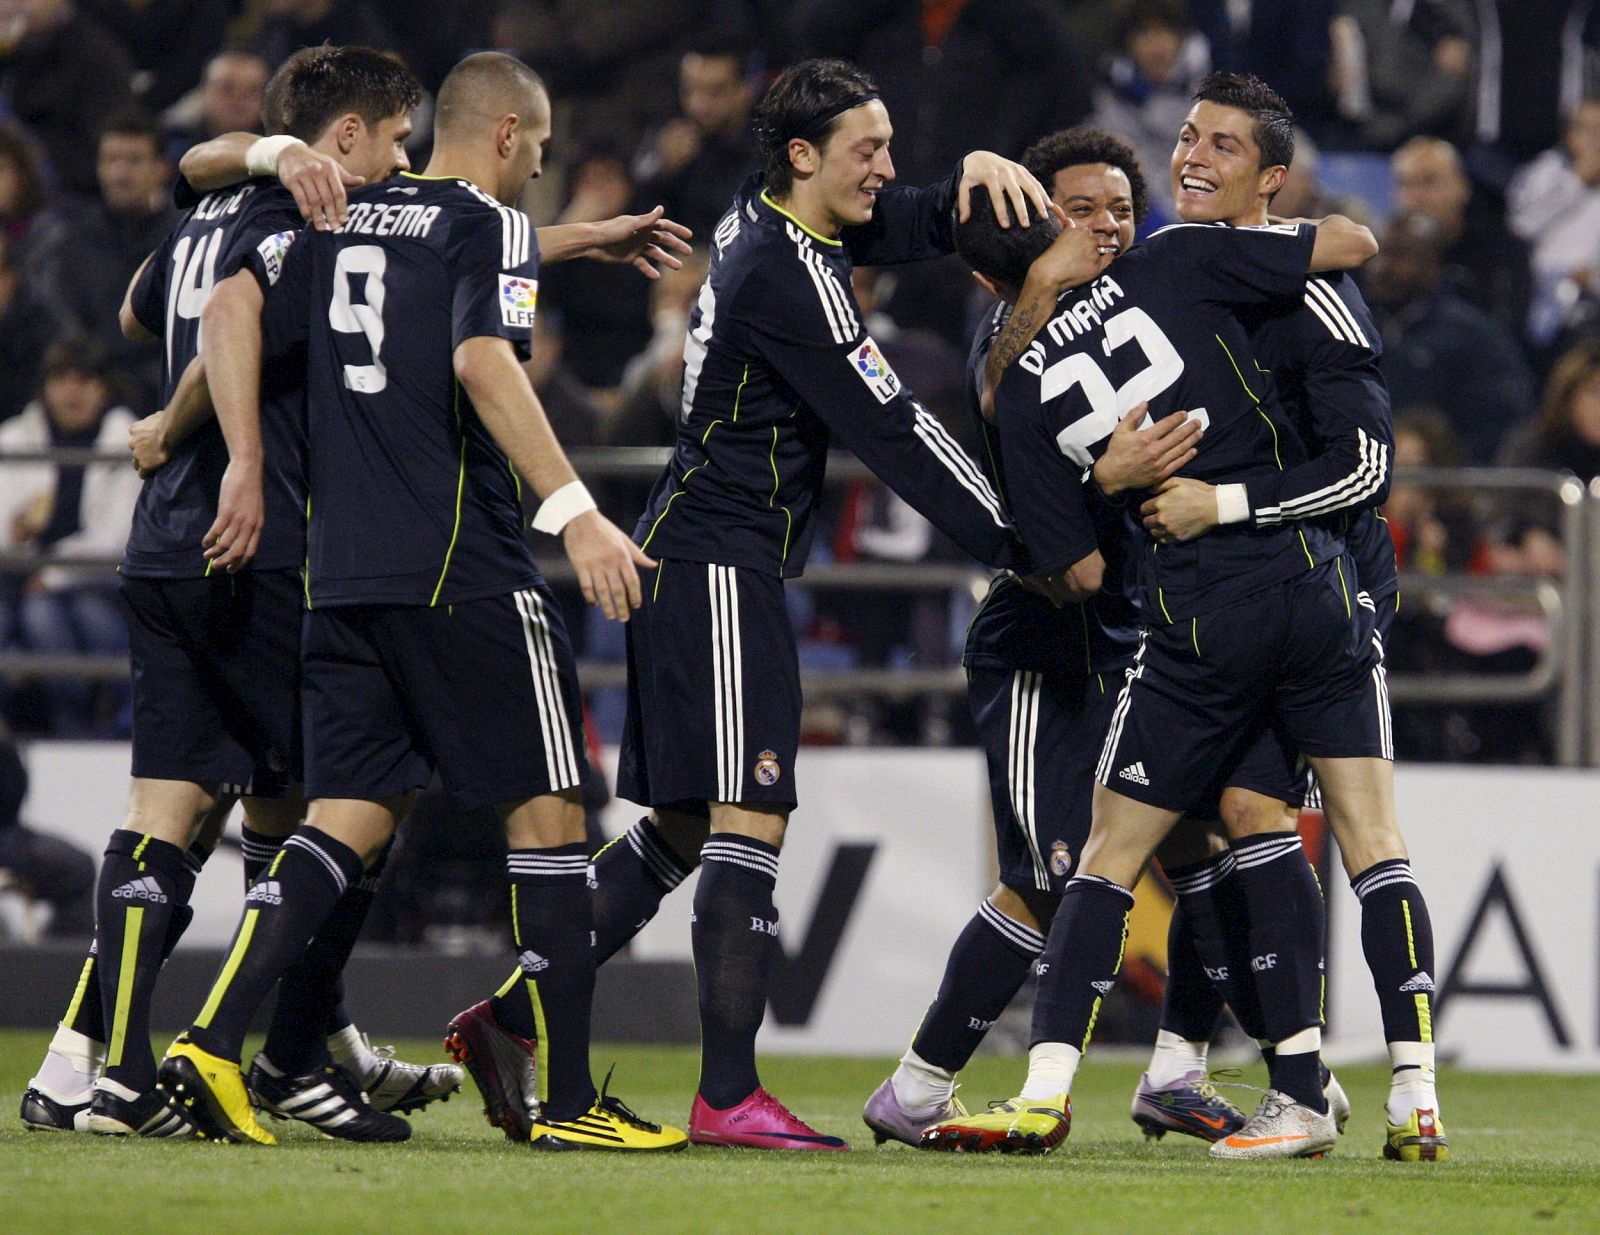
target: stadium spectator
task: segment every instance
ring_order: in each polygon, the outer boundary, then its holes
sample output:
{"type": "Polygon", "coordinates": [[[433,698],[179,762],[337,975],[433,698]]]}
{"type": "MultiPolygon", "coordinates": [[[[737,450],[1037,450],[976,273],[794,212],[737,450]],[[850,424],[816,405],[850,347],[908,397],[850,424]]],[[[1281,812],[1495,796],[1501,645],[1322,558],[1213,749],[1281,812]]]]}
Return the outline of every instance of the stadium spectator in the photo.
{"type": "MultiPolygon", "coordinates": [[[[1105,79],[1095,91],[1092,124],[1120,135],[1133,146],[1143,167],[1154,169],[1165,167],[1171,158],[1174,134],[1180,129],[1192,105],[1191,94],[1210,67],[1210,53],[1205,38],[1195,31],[1180,0],[1127,0],[1117,18],[1117,52],[1107,66],[1105,79]]],[[[1160,175],[1156,217],[1151,220],[1152,228],[1175,220],[1169,177],[1160,175]]]]}
{"type": "Polygon", "coordinates": [[[1394,0],[1341,0],[1330,30],[1333,51],[1332,84],[1336,98],[1338,135],[1343,145],[1378,151],[1391,151],[1405,139],[1422,132],[1464,137],[1466,127],[1460,122],[1467,103],[1471,49],[1461,38],[1446,38],[1437,22],[1428,20],[1428,6],[1394,4],[1394,0]]]}
{"type": "Polygon", "coordinates": [[[151,402],[159,381],[159,351],[123,339],[117,316],[127,286],[147,256],[159,247],[177,217],[168,199],[169,166],[163,154],[161,132],[151,119],[135,112],[112,120],[99,139],[97,169],[100,191],[95,199],[65,199],[41,214],[29,246],[25,270],[37,296],[53,316],[59,330],[86,335],[108,352],[117,370],[137,384],[140,408],[151,402]]]}
{"type": "Polygon", "coordinates": [[[256,49],[274,70],[299,48],[327,43],[335,46],[354,45],[382,48],[394,47],[395,39],[390,27],[370,0],[265,0],[266,19],[257,38],[256,49]]]}
{"type": "Polygon", "coordinates": [[[99,23],[76,10],[69,0],[11,0],[9,20],[0,24],[0,112],[8,113],[39,137],[58,182],[72,192],[92,193],[96,186],[96,140],[106,120],[130,105],[133,67],[125,51],[99,23]]]}
{"type": "Polygon", "coordinates": [[[1388,229],[1380,252],[1366,270],[1369,298],[1384,336],[1384,354],[1380,363],[1396,407],[1423,405],[1439,408],[1449,418],[1466,463],[1490,464],[1503,433],[1530,413],[1533,402],[1531,375],[1515,343],[1486,314],[1459,296],[1443,277],[1444,236],[1438,223],[1430,215],[1413,213],[1397,216],[1388,229]]]}
{"type": "Polygon", "coordinates": [[[142,106],[153,113],[164,111],[198,83],[209,55],[224,42],[227,25],[238,5],[232,0],[77,0],[82,10],[101,23],[131,56],[135,69],[134,89],[142,106]]]}
{"type": "Polygon", "coordinates": [[[1546,152],[1517,172],[1508,190],[1510,230],[1531,246],[1534,294],[1529,333],[1535,344],[1545,345],[1565,327],[1581,319],[1600,296],[1600,98],[1589,97],[1574,111],[1561,145],[1546,152]]]}
{"type": "Polygon", "coordinates": [[[92,936],[94,927],[95,864],[91,856],[72,844],[23,824],[19,814],[28,792],[29,778],[15,742],[0,725],[0,872],[19,885],[28,896],[49,906],[52,912],[44,933],[52,938],[92,936]]]}
{"type": "MultiPolygon", "coordinates": [[[[127,634],[117,592],[115,561],[124,546],[141,484],[138,474],[119,457],[114,462],[9,464],[0,470],[0,532],[8,548],[31,550],[52,560],[22,580],[16,610],[16,636],[32,651],[60,654],[126,652],[127,634]],[[110,559],[111,565],[72,565],[73,559],[110,559]]],[[[0,454],[51,449],[90,449],[122,455],[134,417],[127,407],[112,406],[112,388],[104,354],[82,336],[58,339],[46,354],[39,398],[19,416],[0,426],[0,454]]],[[[45,690],[53,732],[59,736],[79,735],[94,730],[93,695],[84,681],[53,677],[45,690]]]]}
{"type": "Polygon", "coordinates": [[[41,359],[53,336],[53,326],[50,318],[26,284],[12,255],[10,241],[0,232],[0,421],[8,420],[23,410],[37,388],[41,359]]]}
{"type": "Polygon", "coordinates": [[[1335,10],[1334,0],[1188,0],[1194,23],[1210,44],[1212,62],[1218,70],[1252,74],[1269,84],[1284,97],[1298,121],[1317,134],[1332,113],[1330,24],[1335,10]]]}
{"type": "Polygon", "coordinates": [[[47,194],[40,148],[26,133],[14,125],[0,121],[0,234],[17,246],[24,242],[38,213],[45,207],[47,194]]]}
{"type": "Polygon", "coordinates": [[[595,444],[606,418],[606,410],[595,402],[589,390],[563,364],[565,341],[556,314],[542,313],[536,316],[530,359],[522,364],[531,384],[539,395],[549,421],[559,440],[569,447],[583,447],[595,444]]]}
{"type": "Polygon", "coordinates": [[[572,142],[586,146],[608,141],[625,150],[637,149],[645,134],[663,121],[675,105],[679,59],[699,27],[703,6],[700,0],[612,0],[602,5],[586,0],[501,0],[494,21],[494,45],[512,50],[543,76],[561,102],[572,142]]]}
{"type": "Polygon", "coordinates": [[[1577,344],[1556,363],[1547,382],[1538,419],[1515,428],[1505,439],[1498,460],[1502,466],[1543,468],[1570,471],[1586,483],[1600,476],[1600,339],[1590,339],[1577,344]]]}
{"type": "Polygon", "coordinates": [[[1600,9],[1587,0],[1423,0],[1417,7],[1436,11],[1436,19],[1454,40],[1469,43],[1473,137],[1472,175],[1503,191],[1516,166],[1560,142],[1563,123],[1580,97],[1600,46],[1600,9]]]}
{"type": "Polygon", "coordinates": [[[683,223],[705,241],[743,180],[756,168],[759,160],[749,120],[756,96],[745,52],[737,45],[706,43],[682,56],[679,69],[680,115],[657,130],[635,160],[634,173],[643,203],[664,205],[668,217],[683,223]]]}
{"type": "Polygon", "coordinates": [[[1489,315],[1514,339],[1523,339],[1527,328],[1531,278],[1526,247],[1507,231],[1501,211],[1485,196],[1475,193],[1456,148],[1439,138],[1418,137],[1405,142],[1390,158],[1398,210],[1430,216],[1439,226],[1445,273],[1455,292],[1489,315]]]}
{"type": "MultiPolygon", "coordinates": [[[[628,360],[644,347],[651,337],[649,309],[650,283],[625,266],[580,259],[550,266],[541,273],[540,308],[560,316],[566,366],[581,383],[597,391],[615,392],[628,360]]],[[[592,222],[628,212],[636,197],[625,159],[613,149],[597,147],[578,155],[570,166],[567,204],[558,218],[558,224],[592,222]]]]}
{"type": "Polygon", "coordinates": [[[167,130],[166,155],[174,164],[191,146],[229,132],[262,132],[262,94],[269,75],[267,64],[260,56],[248,51],[225,51],[213,57],[206,65],[200,87],[174,105],[162,118],[167,130]]]}

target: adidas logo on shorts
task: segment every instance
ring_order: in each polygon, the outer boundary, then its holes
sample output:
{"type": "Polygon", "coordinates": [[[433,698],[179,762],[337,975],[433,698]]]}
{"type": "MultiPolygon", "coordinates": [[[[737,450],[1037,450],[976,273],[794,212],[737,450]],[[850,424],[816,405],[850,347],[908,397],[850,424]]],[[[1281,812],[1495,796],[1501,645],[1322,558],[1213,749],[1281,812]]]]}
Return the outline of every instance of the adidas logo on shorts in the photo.
{"type": "Polygon", "coordinates": [[[1119,777],[1147,787],[1150,783],[1141,760],[1122,769],[1119,773],[1119,777]]]}
{"type": "Polygon", "coordinates": [[[1434,993],[1435,985],[1430,975],[1425,971],[1419,971],[1397,989],[1402,993],[1410,993],[1421,992],[1434,993]]]}
{"type": "Polygon", "coordinates": [[[162,892],[158,883],[149,875],[129,881],[112,891],[113,898],[148,902],[154,904],[166,904],[169,900],[168,896],[162,892]]]}
{"type": "Polygon", "coordinates": [[[281,905],[283,900],[279,882],[275,880],[268,880],[253,885],[247,894],[246,903],[255,902],[270,905],[281,905]]]}

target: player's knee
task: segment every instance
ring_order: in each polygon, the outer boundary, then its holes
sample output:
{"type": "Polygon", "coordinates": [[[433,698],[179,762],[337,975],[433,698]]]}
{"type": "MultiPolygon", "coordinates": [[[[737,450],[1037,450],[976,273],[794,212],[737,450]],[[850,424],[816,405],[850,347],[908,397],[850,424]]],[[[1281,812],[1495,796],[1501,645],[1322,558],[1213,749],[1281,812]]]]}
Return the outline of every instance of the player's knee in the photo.
{"type": "Polygon", "coordinates": [[[993,907],[1009,918],[1042,934],[1047,932],[1060,898],[1058,894],[1033,888],[1016,888],[1002,883],[997,885],[988,898],[993,907]]]}
{"type": "Polygon", "coordinates": [[[134,778],[128,811],[123,825],[124,829],[186,848],[194,841],[209,811],[217,804],[217,797],[196,782],[161,781],[134,778]]]}
{"type": "Polygon", "coordinates": [[[1244,789],[1228,788],[1223,792],[1219,812],[1227,835],[1235,839],[1270,832],[1293,830],[1298,822],[1298,809],[1288,807],[1283,801],[1244,789]]]}
{"type": "Polygon", "coordinates": [[[584,811],[579,790],[574,788],[540,795],[520,801],[500,804],[496,809],[503,819],[508,845],[511,849],[550,848],[584,842],[586,838],[584,811]]]}
{"type": "Polygon", "coordinates": [[[652,812],[651,822],[658,833],[681,859],[692,865],[698,862],[701,847],[709,835],[710,827],[709,817],[683,812],[658,809],[652,812]]]}

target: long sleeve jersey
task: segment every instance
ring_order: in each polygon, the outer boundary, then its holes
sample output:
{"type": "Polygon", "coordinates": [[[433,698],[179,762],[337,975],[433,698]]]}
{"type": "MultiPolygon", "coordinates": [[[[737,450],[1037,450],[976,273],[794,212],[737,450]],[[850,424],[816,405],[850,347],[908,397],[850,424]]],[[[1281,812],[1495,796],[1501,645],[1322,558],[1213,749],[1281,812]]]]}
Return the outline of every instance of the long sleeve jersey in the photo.
{"type": "Polygon", "coordinates": [[[989,479],[900,380],[866,330],[850,284],[852,264],[891,264],[935,257],[951,252],[956,176],[930,189],[890,188],[879,193],[872,222],[835,240],[812,231],[761,190],[759,178],[748,181],[715,229],[708,276],[701,290],[686,339],[684,388],[675,450],[637,526],[636,539],[650,555],[748,568],[792,578],[802,572],[814,533],[813,520],[831,444],[841,444],[962,548],[991,567],[1021,566],[1024,554],[989,479]]]}

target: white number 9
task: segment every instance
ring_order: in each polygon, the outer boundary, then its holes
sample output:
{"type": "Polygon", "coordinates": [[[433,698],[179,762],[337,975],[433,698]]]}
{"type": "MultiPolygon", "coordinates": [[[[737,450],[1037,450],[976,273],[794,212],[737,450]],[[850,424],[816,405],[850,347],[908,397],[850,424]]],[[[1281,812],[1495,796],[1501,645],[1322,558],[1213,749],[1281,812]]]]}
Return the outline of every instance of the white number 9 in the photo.
{"type": "Polygon", "coordinates": [[[385,294],[383,279],[386,267],[386,252],[378,245],[360,245],[340,250],[334,272],[334,294],[329,310],[330,326],[339,332],[364,334],[371,349],[372,363],[368,365],[345,364],[342,377],[347,388],[355,392],[376,394],[387,386],[387,373],[381,358],[381,350],[384,339],[383,311],[385,294]],[[353,303],[350,297],[351,276],[363,276],[363,295],[365,303],[353,303]]]}

